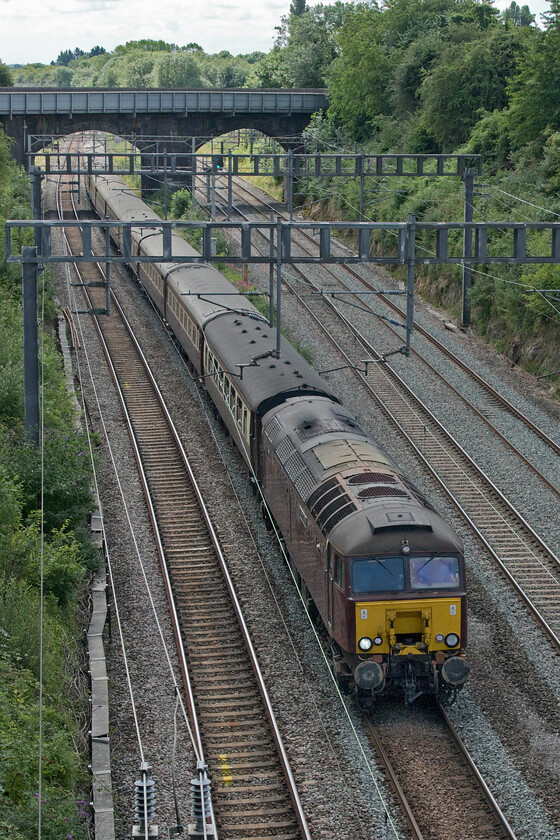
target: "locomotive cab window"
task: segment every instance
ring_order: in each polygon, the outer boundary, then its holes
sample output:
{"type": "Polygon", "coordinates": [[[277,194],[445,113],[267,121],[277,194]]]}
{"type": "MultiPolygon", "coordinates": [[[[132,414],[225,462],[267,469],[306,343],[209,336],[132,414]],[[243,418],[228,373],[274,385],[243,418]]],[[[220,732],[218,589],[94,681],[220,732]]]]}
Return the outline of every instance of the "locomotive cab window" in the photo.
{"type": "Polygon", "coordinates": [[[404,570],[404,560],[402,556],[394,556],[383,558],[374,558],[355,560],[352,566],[352,586],[354,593],[393,591],[404,590],[405,581],[404,570]]]}
{"type": "Polygon", "coordinates": [[[335,554],[334,563],[334,575],[333,575],[335,583],[343,590],[345,585],[344,576],[344,564],[343,560],[339,555],[335,554]]]}
{"type": "Polygon", "coordinates": [[[427,557],[426,556],[410,557],[410,583],[412,589],[451,589],[459,587],[460,581],[459,561],[457,557],[449,556],[432,555],[427,557]]]}

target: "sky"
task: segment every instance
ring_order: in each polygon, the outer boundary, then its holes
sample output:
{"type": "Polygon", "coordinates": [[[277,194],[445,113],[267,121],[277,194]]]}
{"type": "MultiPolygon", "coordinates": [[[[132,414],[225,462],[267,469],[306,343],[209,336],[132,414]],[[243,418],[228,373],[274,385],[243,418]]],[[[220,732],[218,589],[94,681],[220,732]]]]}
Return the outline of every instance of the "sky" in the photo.
{"type": "MultiPolygon", "coordinates": [[[[110,52],[119,44],[146,38],[184,45],[196,41],[208,54],[226,50],[234,54],[244,54],[259,50],[267,53],[272,48],[280,18],[289,12],[290,0],[181,0],[62,0],[0,0],[0,60],[6,64],[51,63],[61,51],[78,47],[86,52],[98,44],[110,52]]],[[[521,6],[527,3],[539,22],[541,13],[550,10],[547,0],[516,0],[521,6]]],[[[508,6],[512,0],[496,0],[495,4],[500,10],[508,6]]],[[[328,6],[336,0],[307,0],[310,6],[320,2],[328,6]]]]}

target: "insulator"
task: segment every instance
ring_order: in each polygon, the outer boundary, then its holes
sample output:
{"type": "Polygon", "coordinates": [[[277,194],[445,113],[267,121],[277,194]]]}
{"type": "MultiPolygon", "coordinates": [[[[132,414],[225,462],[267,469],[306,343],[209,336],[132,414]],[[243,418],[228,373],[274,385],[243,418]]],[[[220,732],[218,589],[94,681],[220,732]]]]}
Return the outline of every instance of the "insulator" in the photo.
{"type": "Polygon", "coordinates": [[[200,771],[199,777],[192,779],[190,784],[193,815],[196,822],[196,827],[197,831],[202,831],[204,821],[211,815],[210,792],[210,782],[206,774],[206,767],[200,771]]]}
{"type": "Polygon", "coordinates": [[[153,819],[155,812],[155,783],[150,777],[149,773],[150,769],[148,765],[142,765],[142,779],[135,781],[135,816],[143,825],[146,817],[146,805],[147,807],[147,818],[148,822],[153,819]]]}

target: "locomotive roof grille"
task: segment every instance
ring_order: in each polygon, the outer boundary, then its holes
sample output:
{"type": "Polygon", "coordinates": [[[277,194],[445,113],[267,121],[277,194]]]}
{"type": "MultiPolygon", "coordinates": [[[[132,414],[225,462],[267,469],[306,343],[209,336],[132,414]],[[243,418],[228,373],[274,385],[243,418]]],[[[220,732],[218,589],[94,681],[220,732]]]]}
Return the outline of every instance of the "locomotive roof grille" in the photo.
{"type": "Polygon", "coordinates": [[[276,438],[283,428],[283,425],[279,418],[275,415],[266,425],[265,429],[265,433],[272,445],[274,445],[276,438]]]}
{"type": "Polygon", "coordinates": [[[347,481],[349,485],[373,484],[377,483],[390,484],[396,484],[397,480],[395,477],[389,474],[376,472],[364,472],[349,477],[347,481]]]}
{"type": "Polygon", "coordinates": [[[348,499],[348,503],[336,510],[334,512],[325,522],[323,526],[320,525],[322,532],[327,536],[338,523],[357,510],[356,506],[348,499]]]}
{"type": "Polygon", "coordinates": [[[307,504],[310,509],[312,509],[320,498],[324,494],[335,487],[340,486],[336,478],[331,478],[315,490],[311,495],[307,501],[307,504]]]}
{"type": "Polygon", "coordinates": [[[302,498],[306,498],[310,491],[316,484],[311,473],[301,455],[296,451],[288,458],[284,464],[284,469],[302,498]]]}
{"type": "Polygon", "coordinates": [[[277,456],[282,464],[285,464],[288,459],[293,455],[296,450],[292,442],[289,437],[286,437],[281,441],[276,449],[277,456]]]}
{"type": "Polygon", "coordinates": [[[314,516],[318,519],[323,509],[336,499],[343,495],[347,497],[342,487],[337,482],[337,485],[321,496],[317,501],[311,510],[313,516],[314,516]]]}
{"type": "Polygon", "coordinates": [[[303,500],[305,500],[316,485],[316,481],[310,471],[307,469],[302,473],[300,474],[294,482],[296,489],[303,500]]]}
{"type": "Polygon", "coordinates": [[[323,529],[330,531],[336,522],[330,522],[333,516],[339,512],[346,511],[335,521],[339,521],[357,509],[354,504],[347,495],[343,493],[333,500],[330,504],[326,505],[321,512],[316,518],[318,526],[323,529]]]}
{"type": "Polygon", "coordinates": [[[376,485],[367,487],[359,491],[358,498],[363,499],[381,497],[383,496],[388,497],[403,497],[410,498],[409,493],[403,490],[393,487],[381,485],[376,485]]]}

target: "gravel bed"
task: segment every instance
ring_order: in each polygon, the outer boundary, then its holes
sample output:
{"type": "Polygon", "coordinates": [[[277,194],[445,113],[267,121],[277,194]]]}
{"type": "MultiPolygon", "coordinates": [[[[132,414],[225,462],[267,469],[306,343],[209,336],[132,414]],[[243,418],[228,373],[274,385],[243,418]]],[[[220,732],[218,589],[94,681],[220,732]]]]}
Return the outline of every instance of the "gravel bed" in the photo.
{"type": "MultiPolygon", "coordinates": [[[[560,746],[560,661],[538,627],[437,485],[424,471],[414,454],[370,400],[366,408],[349,372],[338,372],[325,376],[374,437],[378,438],[464,539],[469,591],[469,658],[473,669],[469,682],[452,713],[500,804],[520,838],[555,840],[560,834],[560,822],[557,805],[560,788],[560,774],[554,760],[560,746]],[[477,721],[471,726],[460,725],[464,721],[477,721]]],[[[465,447],[502,490],[516,502],[522,514],[554,549],[560,544],[557,505],[548,490],[543,490],[533,473],[517,465],[512,477],[496,455],[496,444],[486,429],[465,430],[465,409],[462,402],[441,391],[431,410],[439,417],[445,410],[451,418],[447,424],[453,435],[465,434],[465,447]]],[[[472,367],[485,376],[489,368],[498,387],[503,373],[505,381],[501,391],[552,436],[559,435],[553,421],[560,416],[560,408],[531,377],[508,366],[472,334],[458,335],[463,354],[472,367]]],[[[336,356],[325,348],[324,336],[305,317],[301,306],[289,295],[283,297],[283,320],[293,338],[311,350],[316,368],[325,370],[337,364],[336,356]]],[[[425,397],[429,380],[419,363],[397,357],[397,364],[414,389],[425,397]]],[[[440,317],[420,303],[417,308],[434,327],[434,332],[444,333],[440,317]]],[[[558,458],[547,448],[536,455],[536,462],[543,465],[558,458]]],[[[512,441],[520,423],[512,419],[512,441]]],[[[386,336],[382,325],[377,330],[379,342],[386,336]]],[[[370,332],[376,332],[376,320],[369,318],[370,332]]],[[[262,282],[256,269],[251,273],[256,283],[262,282]]]]}
{"type": "MultiPolygon", "coordinates": [[[[132,323],[146,339],[144,349],[157,373],[168,404],[178,424],[187,449],[195,451],[194,467],[202,481],[223,543],[229,551],[235,585],[247,614],[260,662],[315,839],[400,837],[399,817],[366,738],[360,734],[360,716],[341,702],[288,571],[261,518],[244,467],[232,445],[212,419],[208,405],[201,417],[198,391],[141,292],[130,281],[113,270],[111,282],[125,306],[141,307],[130,314],[132,323]],[[386,835],[385,799],[388,804],[395,830],[386,835]],[[247,513],[244,520],[236,496],[247,513]]],[[[171,782],[171,765],[175,695],[151,612],[136,554],[141,554],[156,607],[162,613],[165,636],[171,638],[167,607],[144,501],[135,473],[135,463],[113,389],[89,319],[83,319],[84,336],[117,469],[126,486],[126,502],[132,521],[136,543],[132,540],[110,457],[101,432],[100,414],[82,361],[82,382],[93,426],[102,435],[99,476],[110,552],[145,759],[151,764],[156,785],[156,819],[162,835],[176,822],[171,782]]],[[[113,639],[107,651],[111,693],[111,737],[117,837],[129,836],[133,820],[134,780],[139,777],[140,757],[114,614],[113,639]]],[[[180,720],[176,771],[180,808],[184,824],[189,821],[188,789],[195,762],[184,725],[180,720]]],[[[65,302],[66,286],[61,282],[58,293],[65,302]]]]}
{"type": "MultiPolygon", "coordinates": [[[[158,380],[188,453],[193,453],[193,466],[213,516],[248,623],[296,778],[301,787],[301,795],[314,837],[330,840],[335,829],[338,837],[385,837],[384,804],[374,788],[377,784],[384,798],[390,798],[366,739],[356,739],[352,727],[360,728],[359,716],[342,705],[287,568],[263,521],[243,464],[232,444],[213,419],[205,397],[201,401],[205,411],[201,419],[198,389],[193,383],[181,359],[174,351],[155,316],[144,307],[130,312],[133,325],[145,338],[144,349],[149,359],[158,366],[158,380]]],[[[117,291],[128,309],[130,303],[137,307],[140,294],[128,279],[117,291]]]]}
{"type": "MultiPolygon", "coordinates": [[[[132,318],[146,337],[146,353],[156,364],[164,393],[186,443],[202,453],[195,463],[214,509],[221,512],[219,530],[234,565],[232,573],[260,654],[262,667],[310,820],[314,838],[386,837],[384,811],[375,785],[391,800],[351,703],[341,703],[287,570],[262,521],[239,457],[212,419],[201,421],[197,405],[200,396],[149,307],[141,305],[132,318]],[[242,518],[236,496],[246,514],[242,518]]],[[[327,377],[347,404],[427,494],[465,539],[470,592],[470,658],[474,673],[452,715],[521,840],[555,840],[560,834],[557,806],[560,780],[554,759],[558,752],[560,666],[537,626],[501,578],[441,492],[379,410],[364,402],[348,371],[327,377]]],[[[170,775],[175,693],[148,608],[134,547],[127,531],[113,473],[102,444],[100,471],[106,525],[147,759],[153,765],[157,788],[157,818],[162,836],[175,821],[170,775]]],[[[134,459],[88,318],[82,319],[102,397],[104,415],[111,420],[109,432],[125,487],[153,593],[168,632],[167,609],[145,506],[134,476],[134,459]]],[[[107,653],[110,672],[113,767],[119,837],[129,836],[133,815],[133,789],[140,762],[119,646],[114,640],[107,653]]],[[[487,366],[498,382],[503,372],[509,399],[530,402],[532,419],[552,426],[556,408],[520,375],[521,383],[473,336],[459,336],[462,351],[480,371],[487,366]]],[[[283,317],[293,337],[312,349],[317,369],[332,368],[332,355],[290,295],[284,295],[283,317]]],[[[183,724],[180,728],[177,768],[179,797],[184,822],[188,822],[188,784],[195,762],[183,724]]],[[[533,509],[527,514],[549,536],[553,523],[540,511],[533,480],[517,477],[520,499],[533,509]]],[[[115,271],[114,286],[130,305],[142,304],[140,291],[115,271]]],[[[81,375],[92,418],[98,423],[89,382],[81,375]]],[[[410,375],[424,394],[426,385],[418,365],[410,375]]],[[[490,454],[483,454],[490,474],[496,465],[490,454]]],[[[424,317],[445,333],[428,309],[424,317]]],[[[464,424],[464,407],[453,422],[464,424]]],[[[414,364],[404,359],[398,363],[410,371],[414,364]]],[[[58,294],[64,300],[64,284],[58,294]]]]}

